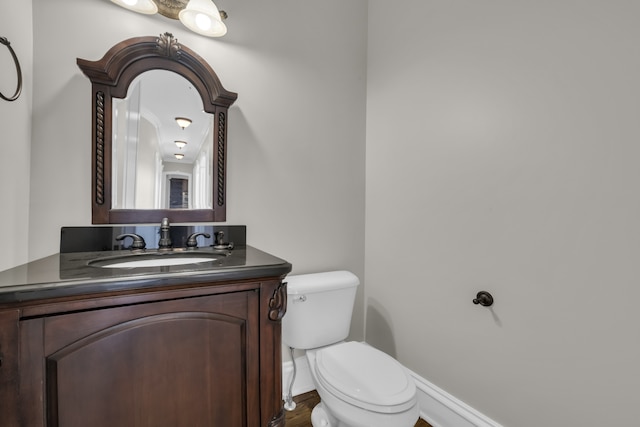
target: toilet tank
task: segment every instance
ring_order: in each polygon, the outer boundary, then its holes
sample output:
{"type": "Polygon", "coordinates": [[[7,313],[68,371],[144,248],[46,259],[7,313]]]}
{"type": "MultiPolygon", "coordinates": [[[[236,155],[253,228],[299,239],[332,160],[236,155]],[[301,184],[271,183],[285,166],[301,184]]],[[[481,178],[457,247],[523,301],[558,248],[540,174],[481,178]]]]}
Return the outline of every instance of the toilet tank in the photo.
{"type": "Polygon", "coordinates": [[[290,276],[286,277],[288,301],[286,313],[282,321],[282,340],[285,345],[298,349],[307,349],[316,348],[332,344],[343,340],[348,336],[356,293],[359,280],[353,273],[345,271],[328,272],[290,276]]]}

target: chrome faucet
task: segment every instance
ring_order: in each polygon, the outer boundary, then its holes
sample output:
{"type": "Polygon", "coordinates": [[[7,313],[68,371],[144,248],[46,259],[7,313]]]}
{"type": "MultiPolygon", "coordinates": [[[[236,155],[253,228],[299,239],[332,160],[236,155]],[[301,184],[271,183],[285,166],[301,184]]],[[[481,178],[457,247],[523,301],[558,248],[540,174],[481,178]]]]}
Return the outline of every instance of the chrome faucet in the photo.
{"type": "Polygon", "coordinates": [[[163,251],[171,250],[172,246],[172,242],[170,236],[170,226],[168,218],[163,218],[161,222],[160,231],[160,238],[158,244],[158,250],[163,251]]]}

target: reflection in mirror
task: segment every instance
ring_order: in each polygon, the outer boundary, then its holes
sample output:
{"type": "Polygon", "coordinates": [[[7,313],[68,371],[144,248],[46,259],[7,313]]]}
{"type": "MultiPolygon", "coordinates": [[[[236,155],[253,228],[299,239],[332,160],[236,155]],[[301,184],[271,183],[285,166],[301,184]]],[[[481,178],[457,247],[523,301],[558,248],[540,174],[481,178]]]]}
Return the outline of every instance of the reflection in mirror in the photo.
{"type": "Polygon", "coordinates": [[[213,155],[213,115],[204,112],[201,97],[188,80],[174,72],[163,70],[150,70],[139,75],[132,82],[125,98],[112,98],[112,209],[212,209],[213,155]],[[182,127],[175,121],[176,117],[190,118],[191,122],[187,127],[182,127]]]}

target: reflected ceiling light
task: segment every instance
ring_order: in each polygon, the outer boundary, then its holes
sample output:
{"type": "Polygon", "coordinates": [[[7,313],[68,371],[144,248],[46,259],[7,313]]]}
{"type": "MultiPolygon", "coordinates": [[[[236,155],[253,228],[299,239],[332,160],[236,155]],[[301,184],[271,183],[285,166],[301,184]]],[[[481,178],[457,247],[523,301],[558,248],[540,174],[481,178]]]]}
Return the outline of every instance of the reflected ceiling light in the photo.
{"type": "Polygon", "coordinates": [[[120,6],[139,13],[146,14],[155,14],[158,12],[158,8],[156,4],[151,0],[110,0],[114,3],[120,6]]]}
{"type": "Polygon", "coordinates": [[[158,13],[172,19],[178,19],[189,29],[199,34],[209,37],[219,37],[224,36],[227,32],[226,26],[222,21],[228,17],[227,13],[219,10],[212,0],[188,0],[188,4],[186,0],[110,0],[114,3],[120,6],[139,13],[148,14],[154,14],[158,13]]]}
{"type": "Polygon", "coordinates": [[[226,13],[222,15],[213,1],[209,0],[190,0],[186,7],[179,12],[179,20],[189,29],[199,34],[210,37],[220,37],[225,35],[227,31],[226,25],[222,22],[223,16],[226,18],[226,13]]]}
{"type": "Polygon", "coordinates": [[[177,158],[175,159],[182,160],[184,156],[185,155],[181,153],[177,153],[173,155],[177,158]]]}
{"type": "Polygon", "coordinates": [[[177,141],[174,141],[177,147],[180,149],[184,148],[187,144],[187,142],[183,141],[175,140],[177,141]]]}
{"type": "Polygon", "coordinates": [[[184,130],[187,127],[192,123],[192,120],[187,118],[181,117],[176,117],[175,120],[180,127],[184,130]]]}

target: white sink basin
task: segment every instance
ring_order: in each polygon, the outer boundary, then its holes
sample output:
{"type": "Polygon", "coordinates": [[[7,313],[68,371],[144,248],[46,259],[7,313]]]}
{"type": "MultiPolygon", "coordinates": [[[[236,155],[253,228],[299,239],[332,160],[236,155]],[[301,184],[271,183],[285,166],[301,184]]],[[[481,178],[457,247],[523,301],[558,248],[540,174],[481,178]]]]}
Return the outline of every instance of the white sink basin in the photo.
{"type": "Polygon", "coordinates": [[[166,253],[165,254],[151,253],[142,253],[142,254],[118,256],[96,259],[89,262],[89,266],[104,268],[134,268],[159,267],[185,265],[211,262],[216,260],[221,255],[215,256],[211,254],[166,253]]]}
{"type": "Polygon", "coordinates": [[[126,261],[118,262],[102,265],[99,267],[106,268],[124,268],[147,267],[169,266],[191,264],[214,261],[216,258],[190,257],[178,257],[176,258],[165,258],[145,259],[126,261]]]}

